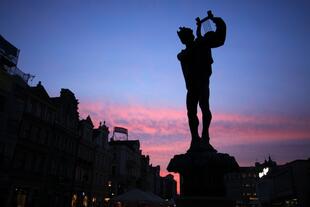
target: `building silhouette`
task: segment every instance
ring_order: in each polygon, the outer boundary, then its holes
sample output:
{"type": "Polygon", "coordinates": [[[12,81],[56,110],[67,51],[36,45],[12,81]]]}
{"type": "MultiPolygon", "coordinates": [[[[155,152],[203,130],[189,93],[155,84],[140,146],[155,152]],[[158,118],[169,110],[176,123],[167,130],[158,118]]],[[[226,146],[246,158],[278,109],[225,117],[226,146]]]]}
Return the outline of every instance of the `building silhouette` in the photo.
{"type": "Polygon", "coordinates": [[[271,171],[277,168],[277,163],[271,159],[270,155],[267,161],[266,159],[263,163],[256,162],[254,166],[240,167],[238,172],[229,173],[225,175],[225,182],[227,197],[231,199],[236,201],[236,206],[241,207],[260,207],[260,204],[257,187],[262,172],[266,169],[271,171]]]}
{"type": "Polygon", "coordinates": [[[19,50],[0,35],[0,196],[3,206],[16,206],[20,207],[31,206],[37,207],[42,206],[52,207],[57,206],[86,207],[90,206],[95,207],[105,206],[110,198],[133,188],[139,188],[161,196],[159,166],[153,167],[150,163],[149,156],[143,155],[140,146],[139,140],[125,140],[119,141],[113,140],[109,141],[109,129],[103,122],[96,128],[93,123],[90,116],[81,120],[78,111],[78,101],[73,92],[68,89],[61,89],[59,97],[50,97],[41,82],[34,86],[29,85],[29,80],[35,76],[23,72],[17,66],[19,50]]]}
{"type": "Polygon", "coordinates": [[[169,174],[164,177],[161,177],[161,187],[162,193],[161,191],[162,198],[170,200],[176,198],[176,190],[177,184],[172,174],[169,174]]]}
{"type": "Polygon", "coordinates": [[[277,167],[277,168],[266,175],[259,180],[257,188],[260,201],[263,207],[275,206],[300,207],[305,207],[310,206],[310,159],[305,160],[296,160],[277,167]]]}
{"type": "Polygon", "coordinates": [[[236,201],[236,206],[241,207],[279,207],[277,206],[286,207],[305,207],[309,206],[310,200],[310,189],[309,185],[310,177],[310,159],[304,160],[295,160],[282,165],[279,165],[274,161],[270,157],[262,163],[255,162],[255,166],[241,167],[239,172],[225,174],[225,182],[227,194],[228,197],[236,201]]]}

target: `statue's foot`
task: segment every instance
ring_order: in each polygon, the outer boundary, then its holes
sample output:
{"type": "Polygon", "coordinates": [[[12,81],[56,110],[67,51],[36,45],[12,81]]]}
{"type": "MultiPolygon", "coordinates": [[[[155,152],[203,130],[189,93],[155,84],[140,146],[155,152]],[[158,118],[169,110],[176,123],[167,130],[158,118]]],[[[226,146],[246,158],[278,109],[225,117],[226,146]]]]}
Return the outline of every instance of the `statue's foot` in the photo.
{"type": "Polygon", "coordinates": [[[215,152],[216,154],[217,150],[210,144],[209,139],[209,137],[203,137],[201,143],[201,148],[202,148],[206,151],[211,152],[215,152]]]}
{"type": "Polygon", "coordinates": [[[200,149],[201,141],[199,140],[202,140],[198,137],[193,137],[191,140],[190,148],[189,148],[188,152],[191,151],[196,151],[199,147],[200,149]]]}

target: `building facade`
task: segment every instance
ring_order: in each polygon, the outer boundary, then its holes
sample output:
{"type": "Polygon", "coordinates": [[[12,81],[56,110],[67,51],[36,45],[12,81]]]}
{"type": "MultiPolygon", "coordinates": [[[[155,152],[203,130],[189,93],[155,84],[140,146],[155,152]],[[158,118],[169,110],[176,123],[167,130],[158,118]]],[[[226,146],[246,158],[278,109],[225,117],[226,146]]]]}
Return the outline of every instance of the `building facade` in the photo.
{"type": "Polygon", "coordinates": [[[161,177],[161,197],[167,200],[174,200],[176,198],[177,194],[176,190],[177,186],[177,184],[175,180],[174,181],[174,176],[171,174],[169,174],[164,177],[161,177]]]}
{"type": "Polygon", "coordinates": [[[306,207],[310,206],[310,159],[306,160],[296,160],[277,167],[277,168],[266,175],[259,180],[257,189],[259,198],[261,203],[263,207],[273,207],[277,206],[294,207],[306,207]]]}
{"type": "Polygon", "coordinates": [[[255,166],[243,167],[239,167],[239,172],[229,173],[225,175],[226,194],[228,198],[236,201],[236,207],[259,207],[261,206],[257,190],[257,185],[264,172],[266,172],[266,168],[270,171],[274,170],[277,166],[276,161],[275,163],[270,157],[262,163],[255,162],[255,166]]]}
{"type": "Polygon", "coordinates": [[[109,129],[103,122],[96,129],[89,115],[85,120],[80,118],[78,111],[78,101],[73,92],[68,89],[61,89],[59,97],[50,97],[41,82],[34,86],[28,85],[28,80],[33,77],[17,68],[19,50],[12,45],[0,35],[0,196],[3,206],[10,207],[42,206],[51,207],[98,207],[105,206],[110,198],[123,193],[133,188],[137,188],[160,195],[162,191],[160,181],[160,166],[151,166],[149,156],[142,154],[139,140],[109,141],[109,129]]]}

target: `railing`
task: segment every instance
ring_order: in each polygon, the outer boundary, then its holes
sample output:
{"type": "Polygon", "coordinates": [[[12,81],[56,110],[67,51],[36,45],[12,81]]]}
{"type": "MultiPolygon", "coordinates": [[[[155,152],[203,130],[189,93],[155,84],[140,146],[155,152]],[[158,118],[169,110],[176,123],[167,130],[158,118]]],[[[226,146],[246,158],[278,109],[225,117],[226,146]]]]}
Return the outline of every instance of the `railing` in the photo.
{"type": "Polygon", "coordinates": [[[12,68],[8,68],[7,70],[10,75],[16,75],[20,77],[27,83],[28,83],[29,79],[31,82],[35,76],[33,75],[24,73],[24,72],[17,67],[10,67],[12,68]]]}

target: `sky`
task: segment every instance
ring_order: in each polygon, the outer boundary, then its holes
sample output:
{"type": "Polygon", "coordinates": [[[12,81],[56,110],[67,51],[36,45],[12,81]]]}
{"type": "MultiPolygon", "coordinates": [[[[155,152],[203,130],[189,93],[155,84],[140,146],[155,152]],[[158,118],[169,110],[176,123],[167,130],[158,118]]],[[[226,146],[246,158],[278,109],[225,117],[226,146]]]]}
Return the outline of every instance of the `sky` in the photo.
{"type": "Polygon", "coordinates": [[[104,119],[112,132],[114,126],[126,127],[129,131],[129,139],[140,139],[143,154],[149,154],[153,165],[161,165],[161,175],[167,174],[166,168],[169,161],[175,154],[185,153],[189,146],[190,136],[187,122],[185,102],[186,90],[181,68],[176,56],[184,47],[179,40],[176,32],[181,25],[195,29],[195,17],[206,17],[208,10],[212,10],[214,15],[223,18],[227,25],[227,33],[225,45],[213,50],[213,73],[210,80],[210,105],[213,117],[210,129],[211,143],[220,153],[228,153],[236,158],[240,166],[251,166],[257,161],[261,162],[270,155],[276,161],[281,164],[297,159],[306,159],[310,157],[310,59],[308,55],[310,51],[310,2],[305,0],[289,1],[282,0],[248,1],[213,0],[195,1],[182,0],[132,1],[88,1],[76,0],[52,1],[0,0],[0,34],[21,50],[18,65],[24,72],[35,75],[35,79],[29,85],[36,85],[40,80],[51,97],[58,96],[61,88],[69,88],[79,100],[79,112],[82,119],[90,115],[96,127],[104,119]]]}

